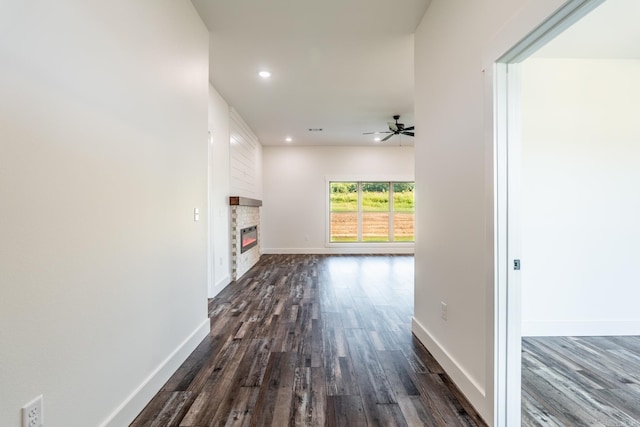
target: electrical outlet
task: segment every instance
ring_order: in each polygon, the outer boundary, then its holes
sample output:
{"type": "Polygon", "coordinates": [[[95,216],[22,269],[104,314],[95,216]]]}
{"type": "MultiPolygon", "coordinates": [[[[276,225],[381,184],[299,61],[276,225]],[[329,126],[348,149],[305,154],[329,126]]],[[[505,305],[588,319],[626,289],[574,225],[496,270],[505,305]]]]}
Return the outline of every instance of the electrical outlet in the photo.
{"type": "Polygon", "coordinates": [[[443,302],[441,302],[441,316],[442,320],[447,320],[447,304],[443,302]]]}
{"type": "Polygon", "coordinates": [[[26,405],[22,408],[22,427],[44,427],[43,408],[43,396],[41,395],[35,399],[31,402],[26,405]]]}

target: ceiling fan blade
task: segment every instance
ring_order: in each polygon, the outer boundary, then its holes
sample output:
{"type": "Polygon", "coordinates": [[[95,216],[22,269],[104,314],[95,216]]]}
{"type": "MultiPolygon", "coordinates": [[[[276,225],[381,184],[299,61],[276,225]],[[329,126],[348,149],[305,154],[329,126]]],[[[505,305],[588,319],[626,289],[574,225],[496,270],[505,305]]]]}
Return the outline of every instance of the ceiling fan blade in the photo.
{"type": "Polygon", "coordinates": [[[382,134],[393,133],[389,131],[379,131],[377,132],[369,132],[363,133],[363,135],[378,134],[382,134]]]}
{"type": "Polygon", "coordinates": [[[403,135],[414,136],[414,132],[407,132],[406,131],[402,132],[403,135]]]}
{"type": "Polygon", "coordinates": [[[384,142],[391,138],[394,134],[395,136],[395,133],[391,133],[391,134],[382,139],[381,142],[384,142]]]}
{"type": "Polygon", "coordinates": [[[411,127],[407,127],[402,130],[406,131],[409,131],[414,130],[414,126],[409,126],[411,127]]]}
{"type": "Polygon", "coordinates": [[[398,130],[398,126],[393,122],[387,122],[390,130],[394,132],[397,132],[398,130]]]}

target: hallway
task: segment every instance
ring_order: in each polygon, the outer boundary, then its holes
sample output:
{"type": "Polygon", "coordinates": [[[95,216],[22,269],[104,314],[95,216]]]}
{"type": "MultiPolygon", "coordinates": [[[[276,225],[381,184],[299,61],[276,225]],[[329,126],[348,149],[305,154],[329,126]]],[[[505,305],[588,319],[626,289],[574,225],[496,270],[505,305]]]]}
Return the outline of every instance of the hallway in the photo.
{"type": "Polygon", "coordinates": [[[263,255],[260,262],[239,281],[230,285],[208,303],[212,331],[137,418],[131,426],[181,426],[252,425],[421,426],[481,426],[485,425],[433,358],[410,332],[413,307],[414,258],[410,256],[263,255]]]}

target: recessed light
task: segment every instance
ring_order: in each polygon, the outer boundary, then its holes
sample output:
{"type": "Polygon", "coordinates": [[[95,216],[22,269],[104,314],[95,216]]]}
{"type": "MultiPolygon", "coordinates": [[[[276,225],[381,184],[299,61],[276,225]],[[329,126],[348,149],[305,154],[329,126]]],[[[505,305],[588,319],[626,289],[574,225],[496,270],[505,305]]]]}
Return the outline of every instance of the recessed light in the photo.
{"type": "Polygon", "coordinates": [[[288,137],[284,139],[286,140],[284,141],[288,142],[292,142],[292,138],[290,137],[288,137]]]}
{"type": "Polygon", "coordinates": [[[271,73],[269,71],[263,70],[258,73],[261,78],[266,79],[270,77],[271,77],[271,73]]]}
{"type": "Polygon", "coordinates": [[[381,140],[381,138],[379,137],[375,137],[374,140],[376,142],[380,142],[381,140]]]}

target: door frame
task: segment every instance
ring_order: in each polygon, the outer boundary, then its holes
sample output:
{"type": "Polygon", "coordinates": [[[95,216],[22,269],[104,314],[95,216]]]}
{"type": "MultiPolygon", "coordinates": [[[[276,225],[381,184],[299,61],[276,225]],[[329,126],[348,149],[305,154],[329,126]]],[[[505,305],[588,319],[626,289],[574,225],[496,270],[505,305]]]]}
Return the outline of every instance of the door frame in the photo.
{"type": "Polygon", "coordinates": [[[494,291],[493,295],[494,313],[494,425],[501,427],[519,427],[521,423],[521,275],[514,265],[516,260],[525,261],[521,266],[526,269],[526,261],[520,258],[521,243],[520,190],[521,158],[520,107],[520,63],[552,39],[586,15],[606,0],[568,0],[554,13],[492,63],[487,78],[492,84],[493,137],[494,233],[494,291]]]}

